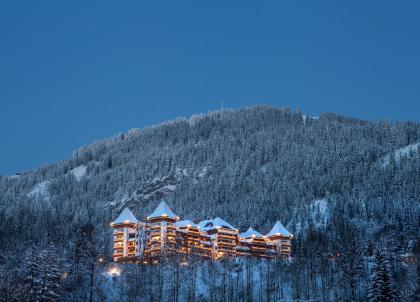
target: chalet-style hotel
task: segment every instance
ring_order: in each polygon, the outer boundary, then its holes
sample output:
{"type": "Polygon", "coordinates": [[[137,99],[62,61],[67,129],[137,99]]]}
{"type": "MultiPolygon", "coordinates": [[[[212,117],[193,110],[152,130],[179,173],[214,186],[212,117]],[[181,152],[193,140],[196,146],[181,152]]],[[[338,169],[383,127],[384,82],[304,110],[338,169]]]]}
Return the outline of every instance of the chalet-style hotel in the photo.
{"type": "Polygon", "coordinates": [[[147,217],[147,222],[138,221],[131,211],[127,207],[123,210],[116,220],[111,223],[114,234],[114,250],[113,257],[114,261],[146,261],[155,260],[162,256],[178,254],[193,254],[212,259],[217,259],[225,257],[258,257],[262,258],[289,257],[291,252],[291,235],[278,220],[269,233],[263,235],[250,227],[246,232],[241,232],[226,221],[218,217],[195,223],[189,220],[180,220],[179,216],[175,215],[163,200],[151,215],[147,217]]]}

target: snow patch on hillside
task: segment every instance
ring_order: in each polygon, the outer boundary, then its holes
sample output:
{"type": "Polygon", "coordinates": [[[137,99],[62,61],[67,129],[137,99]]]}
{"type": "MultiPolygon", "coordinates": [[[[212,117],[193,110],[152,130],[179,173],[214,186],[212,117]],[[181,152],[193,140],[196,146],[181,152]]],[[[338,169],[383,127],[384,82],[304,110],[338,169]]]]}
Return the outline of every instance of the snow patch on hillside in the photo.
{"type": "Polygon", "coordinates": [[[81,165],[74,168],[70,171],[75,177],[77,181],[81,181],[79,180],[86,175],[86,172],[87,166],[83,165],[81,165]]]}
{"type": "Polygon", "coordinates": [[[381,160],[382,167],[385,167],[389,165],[392,155],[395,159],[395,163],[399,163],[402,157],[406,157],[407,156],[411,153],[418,153],[418,149],[420,145],[419,141],[418,143],[411,144],[397,150],[392,153],[394,154],[389,154],[383,157],[381,160]]]}
{"type": "Polygon", "coordinates": [[[107,203],[104,207],[109,208],[120,209],[126,206],[133,205],[137,205],[145,201],[153,201],[165,198],[173,193],[182,179],[189,178],[193,184],[198,184],[205,176],[208,172],[208,168],[204,167],[200,170],[193,170],[190,168],[183,168],[177,167],[174,172],[168,175],[153,178],[153,180],[147,182],[142,187],[130,194],[122,192],[115,195],[115,199],[107,203]]]}
{"type": "Polygon", "coordinates": [[[312,220],[315,226],[318,227],[325,227],[328,219],[330,215],[328,207],[328,203],[326,199],[324,198],[312,201],[310,205],[311,214],[312,220]]]}
{"type": "Polygon", "coordinates": [[[207,171],[207,167],[205,167],[199,172],[198,177],[201,178],[202,178],[206,175],[207,171]]]}
{"type": "Polygon", "coordinates": [[[51,182],[48,180],[46,180],[35,185],[31,191],[27,193],[27,196],[30,198],[38,198],[42,199],[49,200],[50,196],[50,194],[48,190],[48,188],[51,182]]]}

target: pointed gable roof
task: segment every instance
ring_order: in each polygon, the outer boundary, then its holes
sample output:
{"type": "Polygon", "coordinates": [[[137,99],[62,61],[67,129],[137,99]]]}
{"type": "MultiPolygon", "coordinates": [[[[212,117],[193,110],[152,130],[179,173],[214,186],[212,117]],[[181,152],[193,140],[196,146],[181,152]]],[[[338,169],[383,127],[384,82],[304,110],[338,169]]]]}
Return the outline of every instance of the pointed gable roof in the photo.
{"type": "Polygon", "coordinates": [[[132,223],[137,223],[137,219],[136,218],[127,206],[120,214],[115,221],[114,221],[110,224],[115,224],[132,223]]]}
{"type": "Polygon", "coordinates": [[[277,221],[276,223],[271,230],[266,236],[268,237],[276,235],[291,236],[292,236],[289,231],[287,231],[285,227],[284,227],[280,221],[277,221]]]}
{"type": "Polygon", "coordinates": [[[251,227],[249,227],[249,229],[245,232],[239,234],[240,237],[247,238],[254,237],[258,237],[262,238],[263,236],[262,234],[255,230],[251,227]]]}
{"type": "Polygon", "coordinates": [[[146,217],[149,219],[163,217],[165,217],[173,219],[178,219],[178,216],[174,214],[165,201],[161,201],[161,202],[158,206],[153,212],[150,216],[146,217]]]}

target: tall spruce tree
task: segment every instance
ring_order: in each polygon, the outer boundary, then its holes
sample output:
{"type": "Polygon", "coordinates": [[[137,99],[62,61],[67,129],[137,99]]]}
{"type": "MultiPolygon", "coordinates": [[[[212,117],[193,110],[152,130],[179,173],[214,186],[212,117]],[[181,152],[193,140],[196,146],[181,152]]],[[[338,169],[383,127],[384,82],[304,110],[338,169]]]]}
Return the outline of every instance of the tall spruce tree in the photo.
{"type": "Polygon", "coordinates": [[[59,301],[60,296],[61,284],[60,280],[61,276],[61,272],[59,268],[58,258],[57,254],[57,250],[54,244],[50,243],[46,250],[42,254],[42,260],[43,270],[42,281],[41,296],[42,301],[49,301],[53,302],[55,301],[59,301]]]}
{"type": "Polygon", "coordinates": [[[39,260],[40,261],[38,249],[33,242],[29,251],[26,257],[25,256],[26,270],[25,287],[27,291],[27,297],[29,301],[38,301],[40,296],[41,288],[41,280],[39,260]]]}
{"type": "Polygon", "coordinates": [[[392,279],[389,262],[384,252],[378,249],[375,254],[371,278],[371,286],[369,291],[368,298],[370,302],[391,302],[398,301],[398,297],[396,292],[394,283],[392,279]]]}

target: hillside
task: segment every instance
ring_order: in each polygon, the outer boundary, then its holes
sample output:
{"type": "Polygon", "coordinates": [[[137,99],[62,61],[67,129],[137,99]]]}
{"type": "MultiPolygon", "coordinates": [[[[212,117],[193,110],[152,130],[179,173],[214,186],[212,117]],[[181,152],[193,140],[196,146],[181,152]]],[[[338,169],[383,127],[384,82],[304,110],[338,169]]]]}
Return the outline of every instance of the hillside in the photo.
{"type": "MultiPolygon", "coordinates": [[[[73,257],[84,226],[90,225],[98,254],[109,256],[112,252],[109,225],[123,207],[128,206],[142,219],[155,208],[159,200],[165,198],[175,212],[184,218],[191,219],[220,216],[242,230],[253,227],[265,233],[278,218],[296,237],[293,251],[295,259],[313,259],[310,264],[320,271],[328,265],[322,261],[333,256],[340,258],[331,285],[344,281],[342,296],[355,298],[355,288],[361,297],[365,296],[369,259],[377,247],[386,248],[392,259],[392,268],[403,297],[408,297],[416,285],[405,281],[416,275],[415,266],[402,264],[403,255],[414,253],[420,237],[420,162],[419,158],[420,124],[411,122],[393,123],[384,121],[370,122],[327,113],[313,119],[297,111],[262,106],[237,110],[226,110],[180,119],[141,129],[136,129],[76,150],[71,159],[13,176],[0,176],[0,272],[16,269],[16,279],[22,278],[23,264],[16,264],[13,255],[26,255],[33,241],[40,251],[53,242],[62,262],[72,268],[78,260],[73,257]],[[363,262],[364,270],[355,281],[346,275],[353,267],[356,258],[363,262]]],[[[305,274],[309,266],[296,260],[295,275],[305,274]]],[[[312,284],[308,281],[306,292],[311,293],[312,284]]],[[[9,283],[3,275],[3,284],[9,283]]]]}

